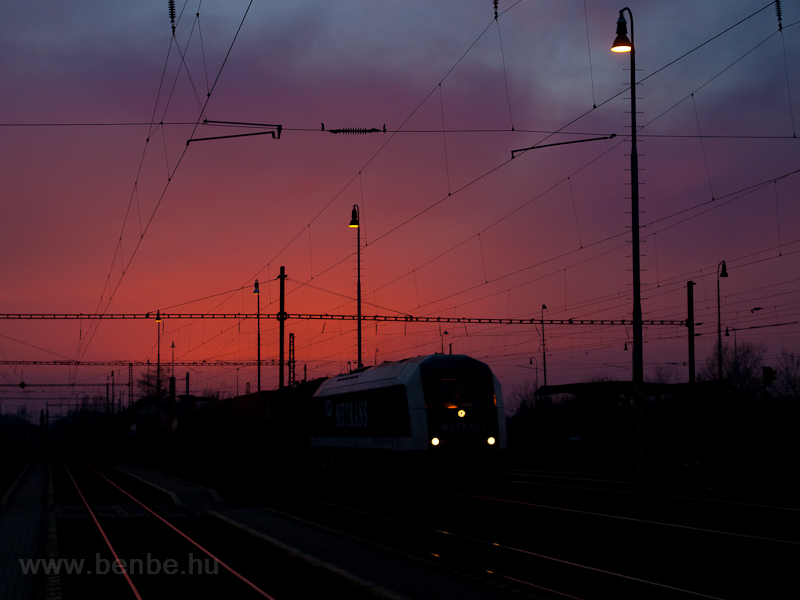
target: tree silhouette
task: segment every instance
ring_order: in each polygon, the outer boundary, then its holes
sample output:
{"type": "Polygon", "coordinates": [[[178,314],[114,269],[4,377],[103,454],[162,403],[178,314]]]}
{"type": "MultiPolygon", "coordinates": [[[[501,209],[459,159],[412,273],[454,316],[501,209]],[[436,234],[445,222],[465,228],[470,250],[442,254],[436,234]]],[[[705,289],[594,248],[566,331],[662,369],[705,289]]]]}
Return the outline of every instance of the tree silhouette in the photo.
{"type": "MultiPolygon", "coordinates": [[[[150,365],[139,377],[136,382],[137,387],[142,397],[158,397],[158,388],[159,384],[158,369],[156,365],[150,365]]],[[[165,398],[168,396],[169,376],[169,368],[165,365],[161,365],[160,370],[160,378],[161,398],[165,398]]]]}
{"type": "MultiPolygon", "coordinates": [[[[740,342],[734,346],[728,343],[722,345],[722,369],[723,377],[738,392],[754,396],[759,396],[762,385],[762,373],[763,359],[767,349],[764,345],[747,342],[740,342]]],[[[718,348],[716,344],[707,358],[698,378],[703,380],[713,380],[718,378],[718,348]]]]}
{"type": "Polygon", "coordinates": [[[779,356],[776,370],[777,374],[775,385],[776,393],[781,396],[800,400],[800,355],[791,352],[784,348],[779,356]]]}

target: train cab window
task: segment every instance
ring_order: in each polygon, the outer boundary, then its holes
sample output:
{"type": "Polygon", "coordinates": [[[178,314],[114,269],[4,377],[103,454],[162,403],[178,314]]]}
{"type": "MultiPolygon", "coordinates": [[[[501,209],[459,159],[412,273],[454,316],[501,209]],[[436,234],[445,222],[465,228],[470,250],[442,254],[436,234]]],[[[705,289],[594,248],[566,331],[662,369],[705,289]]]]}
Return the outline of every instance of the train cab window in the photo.
{"type": "Polygon", "coordinates": [[[458,410],[464,408],[493,406],[495,402],[494,386],[491,372],[487,366],[480,362],[465,356],[434,355],[421,364],[421,373],[426,406],[458,410]]]}

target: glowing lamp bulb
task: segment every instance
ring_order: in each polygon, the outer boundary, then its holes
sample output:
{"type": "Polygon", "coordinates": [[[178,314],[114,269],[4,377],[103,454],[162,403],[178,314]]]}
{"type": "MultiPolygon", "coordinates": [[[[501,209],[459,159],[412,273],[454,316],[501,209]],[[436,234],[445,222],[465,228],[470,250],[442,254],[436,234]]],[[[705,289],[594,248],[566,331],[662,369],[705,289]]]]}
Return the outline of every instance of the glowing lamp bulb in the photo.
{"type": "Polygon", "coordinates": [[[438,438],[434,437],[433,439],[432,437],[431,444],[434,446],[438,446],[440,442],[440,441],[438,438]]]}
{"type": "Polygon", "coordinates": [[[490,445],[494,445],[496,442],[495,438],[494,437],[490,437],[487,439],[487,443],[490,445]]]}
{"type": "Polygon", "coordinates": [[[464,417],[466,413],[465,414],[465,410],[462,409],[458,411],[458,417],[464,417]]]}

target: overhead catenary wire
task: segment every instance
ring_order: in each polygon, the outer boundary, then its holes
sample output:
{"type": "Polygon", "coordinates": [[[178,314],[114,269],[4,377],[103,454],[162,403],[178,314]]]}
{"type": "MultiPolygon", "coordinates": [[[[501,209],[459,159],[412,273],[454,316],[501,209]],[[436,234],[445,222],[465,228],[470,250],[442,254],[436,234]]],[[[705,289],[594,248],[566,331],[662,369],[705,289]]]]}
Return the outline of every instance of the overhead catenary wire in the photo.
{"type": "MultiPolygon", "coordinates": [[[[155,206],[139,239],[127,264],[122,276],[114,287],[109,296],[104,310],[108,309],[124,278],[125,273],[137,254],[140,248],[145,235],[149,229],[161,204],[165,197],[172,178],[182,162],[188,149],[187,145],[183,150],[165,186],[163,187],[155,206]]],[[[252,4],[251,0],[244,14],[215,79],[207,96],[203,109],[207,105],[223,71],[231,52],[240,32],[252,4]]],[[[85,354],[99,326],[100,320],[90,335],[87,331],[88,340],[81,351],[81,347],[76,354],[82,358],[85,354]]],[[[202,120],[202,110],[194,127],[195,131],[202,120]]],[[[140,165],[140,170],[144,159],[143,155],[140,165]]],[[[102,297],[101,301],[98,305],[102,304],[102,297]]]]}
{"type": "MultiPolygon", "coordinates": [[[[310,235],[310,228],[309,230],[309,237],[310,235]]],[[[163,128],[162,131],[163,133],[163,128]]],[[[480,237],[479,240],[480,242],[480,237]]],[[[360,173],[359,172],[359,174],[360,174],[360,173]]],[[[570,183],[571,183],[571,182],[570,181],[570,183]]]]}

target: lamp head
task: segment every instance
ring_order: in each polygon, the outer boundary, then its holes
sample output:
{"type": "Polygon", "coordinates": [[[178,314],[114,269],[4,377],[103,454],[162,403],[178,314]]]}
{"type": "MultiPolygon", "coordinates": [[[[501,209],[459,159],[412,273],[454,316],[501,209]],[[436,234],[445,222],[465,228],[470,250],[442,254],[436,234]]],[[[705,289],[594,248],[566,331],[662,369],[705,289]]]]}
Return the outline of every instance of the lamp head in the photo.
{"type": "Polygon", "coordinates": [[[728,277],[725,261],[722,261],[721,266],[721,271],[719,275],[721,277],[728,277]]]}
{"type": "Polygon", "coordinates": [[[631,41],[627,38],[627,23],[621,10],[617,24],[616,38],[612,46],[611,50],[618,53],[631,52],[633,48],[631,41]]]}
{"type": "Polygon", "coordinates": [[[257,279],[255,281],[254,287],[253,294],[260,294],[259,285],[259,283],[257,279]]]}
{"type": "Polygon", "coordinates": [[[162,321],[160,315],[160,311],[158,311],[157,314],[156,319],[156,323],[161,323],[162,321]]]}
{"type": "Polygon", "coordinates": [[[357,228],[360,226],[359,219],[359,215],[358,206],[354,205],[352,210],[351,221],[349,227],[353,228],[357,228]]]}

